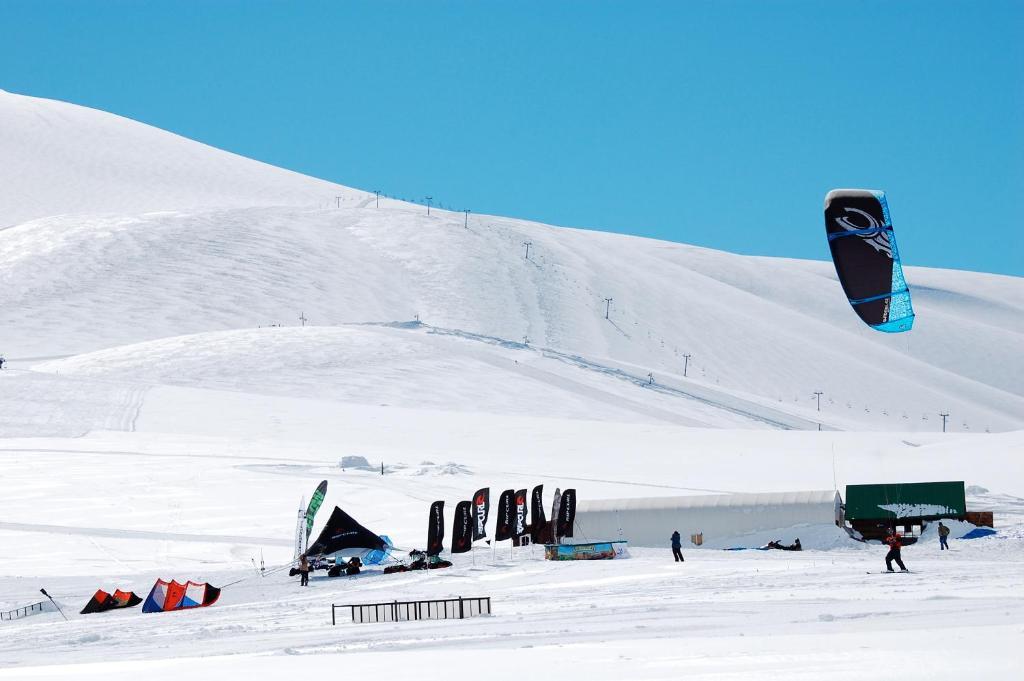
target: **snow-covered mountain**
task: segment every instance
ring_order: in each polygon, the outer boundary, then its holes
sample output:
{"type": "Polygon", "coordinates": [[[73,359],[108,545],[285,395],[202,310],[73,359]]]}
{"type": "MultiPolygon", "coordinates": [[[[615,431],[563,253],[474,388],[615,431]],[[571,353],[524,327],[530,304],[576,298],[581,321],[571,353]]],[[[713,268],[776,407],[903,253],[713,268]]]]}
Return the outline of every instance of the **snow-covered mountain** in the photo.
{"type": "MultiPolygon", "coordinates": [[[[794,660],[813,678],[862,678],[865,650],[900,661],[907,678],[1006,678],[1023,616],[1024,492],[1024,281],[1015,277],[907,267],[918,315],[914,332],[893,336],[870,331],[851,312],[830,263],[740,256],[691,246],[474,214],[469,216],[383,199],[251,161],[112,115],[66,104],[0,93],[0,353],[11,361],[0,374],[0,540],[16,549],[0,552],[0,613],[36,602],[42,584],[65,606],[68,622],[49,610],[2,624],[0,678],[161,678],[322,674],[325,664],[374,675],[384,666],[420,669],[451,663],[451,652],[495,678],[521,677],[523,665],[570,669],[586,678],[717,678],[724,674],[793,676],[794,660]],[[881,549],[853,541],[832,524],[772,529],[763,535],[708,535],[700,548],[688,544],[686,564],[668,563],[668,548],[635,548],[631,561],[545,562],[536,548],[494,544],[452,557],[453,568],[387,576],[375,567],[356,577],[314,577],[304,590],[288,575],[297,500],[329,479],[325,510],[336,503],[404,550],[423,546],[427,508],[439,498],[451,509],[478,489],[578,488],[581,499],[823,489],[870,482],[965,480],[970,510],[994,510],[999,534],[939,551],[933,529],[904,556],[922,575],[864,576],[881,568],[881,549]],[[459,622],[329,626],[328,604],[470,596],[492,596],[495,616],[459,622]],[[225,589],[215,607],[158,615],[129,610],[76,616],[97,588],[125,588],[145,596],[156,578],[210,582],[225,589]],[[804,552],[722,551],[800,535],[804,552]],[[339,467],[349,455],[369,458],[371,470],[339,467]],[[952,636],[972,655],[944,657],[952,636]]],[[[825,242],[819,225],[806,225],[807,238],[825,242]]]]}
{"type": "Polygon", "coordinates": [[[277,205],[311,206],[337,204],[336,197],[342,197],[342,205],[367,199],[367,194],[255,161],[116,115],[67,103],[0,91],[0,229],[32,219],[62,214],[107,213],[125,215],[147,211],[204,207],[239,207],[277,205]]]}
{"type": "MultiPolygon", "coordinates": [[[[914,267],[906,269],[919,319],[911,334],[887,335],[865,329],[845,303],[830,263],[741,256],[679,244],[480,215],[465,215],[387,200],[377,204],[359,192],[250,161],[117,116],[67,104],[3,93],[0,97],[1,221],[12,225],[0,232],[0,350],[13,360],[70,355],[180,335],[281,324],[296,327],[302,314],[314,326],[410,321],[572,356],[591,369],[623,372],[657,386],[701,386],[831,426],[895,430],[937,430],[940,412],[951,413],[950,429],[961,431],[1003,430],[1024,427],[1024,283],[1020,278],[914,267]],[[821,417],[812,392],[823,391],[821,417]]],[[[642,402],[654,394],[633,384],[627,390],[642,402]]],[[[808,239],[823,240],[818,225],[805,225],[808,239]]],[[[361,398],[377,403],[390,388],[361,398]]],[[[63,371],[84,370],[85,361],[69,363],[63,371]]],[[[308,346],[292,362],[302,366],[308,346]]]]}

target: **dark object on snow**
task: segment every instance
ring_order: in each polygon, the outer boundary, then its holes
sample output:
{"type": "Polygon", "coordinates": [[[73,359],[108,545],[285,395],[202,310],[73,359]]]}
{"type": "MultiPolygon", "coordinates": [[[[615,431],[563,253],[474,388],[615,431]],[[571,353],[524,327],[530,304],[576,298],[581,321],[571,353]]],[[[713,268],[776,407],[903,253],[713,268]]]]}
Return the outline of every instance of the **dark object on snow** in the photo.
{"type": "Polygon", "coordinates": [[[133,607],[141,603],[142,599],[133,592],[125,592],[118,589],[112,594],[106,592],[98,589],[92,598],[80,612],[80,614],[89,614],[108,611],[110,610],[133,607]]]}
{"type": "Polygon", "coordinates": [[[41,588],[40,591],[46,598],[50,600],[50,601],[66,621],[68,621],[68,619],[54,599],[48,594],[44,588],[41,588]]]}
{"type": "Polygon", "coordinates": [[[343,551],[361,552],[371,550],[384,550],[386,546],[385,542],[377,535],[360,524],[340,508],[336,506],[325,526],[315,542],[310,545],[306,553],[309,556],[328,555],[343,551]]]}
{"type": "Polygon", "coordinates": [[[502,492],[499,498],[495,535],[495,541],[501,541],[512,539],[514,535],[514,513],[513,506],[515,491],[511,489],[502,492]]]}
{"type": "Polygon", "coordinates": [[[531,510],[530,512],[532,521],[531,528],[531,541],[534,543],[544,543],[548,542],[547,531],[548,524],[545,517],[543,501],[543,484],[536,486],[533,490],[531,496],[531,510]]]}
{"type": "Polygon", "coordinates": [[[671,545],[675,562],[685,562],[681,550],[681,536],[677,529],[671,536],[671,545]]]}
{"type": "Polygon", "coordinates": [[[564,537],[573,537],[574,524],[576,512],[576,488],[570,488],[565,490],[562,494],[559,516],[556,523],[556,533],[559,538],[564,537]]]}
{"type": "Polygon", "coordinates": [[[350,576],[359,574],[361,570],[361,560],[357,557],[352,557],[348,562],[345,569],[346,575],[350,576]]]}
{"type": "Polygon", "coordinates": [[[452,546],[451,550],[452,554],[469,552],[472,548],[473,532],[472,511],[473,503],[469,501],[459,501],[454,516],[453,527],[452,546]]]}
{"type": "Polygon", "coordinates": [[[428,526],[427,555],[432,556],[439,555],[443,549],[444,529],[444,501],[439,500],[432,503],[429,513],[428,526]]]}
{"type": "Polygon", "coordinates": [[[300,556],[298,572],[301,577],[300,582],[300,586],[308,586],[310,567],[309,560],[305,553],[300,556]]]}
{"type": "Polygon", "coordinates": [[[798,537],[792,545],[783,545],[777,540],[769,542],[764,548],[767,549],[773,549],[787,551],[799,551],[803,550],[798,537]]]}

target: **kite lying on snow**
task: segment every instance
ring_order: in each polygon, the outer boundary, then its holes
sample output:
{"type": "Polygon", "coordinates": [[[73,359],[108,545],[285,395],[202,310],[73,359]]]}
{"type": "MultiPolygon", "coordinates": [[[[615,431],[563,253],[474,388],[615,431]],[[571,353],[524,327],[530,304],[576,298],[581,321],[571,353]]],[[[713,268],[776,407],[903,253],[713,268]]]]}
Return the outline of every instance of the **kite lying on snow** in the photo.
{"type": "Polygon", "coordinates": [[[142,602],[142,599],[133,592],[125,592],[117,589],[112,595],[102,590],[97,590],[92,598],[81,611],[80,614],[89,614],[108,611],[113,609],[130,608],[142,602]]]}
{"type": "Polygon", "coordinates": [[[222,590],[205,583],[197,583],[189,581],[183,584],[174,581],[168,582],[157,579],[143,606],[143,612],[147,613],[177,610],[209,606],[216,602],[222,590]]]}

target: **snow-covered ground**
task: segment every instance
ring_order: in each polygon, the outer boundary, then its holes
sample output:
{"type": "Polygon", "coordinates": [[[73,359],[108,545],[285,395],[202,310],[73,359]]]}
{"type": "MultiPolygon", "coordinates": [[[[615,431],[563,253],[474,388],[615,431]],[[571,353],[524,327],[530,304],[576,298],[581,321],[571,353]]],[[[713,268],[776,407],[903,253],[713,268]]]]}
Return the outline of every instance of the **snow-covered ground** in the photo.
{"type": "MultiPolygon", "coordinates": [[[[106,113],[0,91],[0,353],[10,361],[0,374],[0,611],[37,601],[44,587],[62,603],[71,621],[51,611],[0,624],[0,678],[278,678],[289,675],[461,673],[459,665],[497,679],[544,672],[572,678],[1016,678],[1024,619],[1024,283],[1019,278],[909,267],[918,320],[912,333],[888,337],[864,328],[845,302],[829,263],[745,257],[678,244],[552,227],[506,218],[443,212],[389,200],[258,164],[106,113]],[[574,564],[544,562],[537,549],[481,546],[444,571],[313,580],[307,590],[281,572],[258,576],[260,559],[273,569],[290,561],[296,505],[322,478],[331,481],[327,499],[406,549],[424,546],[429,502],[444,498],[450,510],[478,488],[576,487],[581,499],[837,488],[856,483],[964,479],[971,509],[995,511],[997,536],[960,541],[941,554],[932,535],[903,552],[914,574],[881,575],[883,549],[844,539],[834,527],[794,527],[754,536],[715,537],[674,565],[668,549],[634,548],[630,560],[574,564]],[[157,577],[228,584],[216,606],[186,613],[76,615],[96,588],[148,591],[157,577]],[[491,596],[495,614],[472,620],[370,625],[330,624],[330,604],[460,596],[491,596]],[[810,549],[802,553],[720,550],[797,537],[810,549]],[[363,456],[385,472],[340,469],[344,456],[363,456]],[[944,435],[939,412],[952,414],[944,435]]],[[[912,259],[915,225],[898,215],[904,251],[912,259]]]]}

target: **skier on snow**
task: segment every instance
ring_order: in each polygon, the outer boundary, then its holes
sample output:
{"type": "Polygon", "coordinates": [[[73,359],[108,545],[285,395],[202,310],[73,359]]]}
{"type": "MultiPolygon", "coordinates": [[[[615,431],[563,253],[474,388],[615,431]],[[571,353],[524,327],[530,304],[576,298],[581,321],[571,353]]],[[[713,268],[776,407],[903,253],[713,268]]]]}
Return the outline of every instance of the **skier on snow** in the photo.
{"type": "Polygon", "coordinates": [[[951,530],[940,521],[938,527],[938,532],[940,543],[940,550],[944,550],[949,549],[948,543],[948,536],[951,530]]]}
{"type": "Polygon", "coordinates": [[[681,551],[681,539],[680,534],[677,529],[671,536],[671,545],[675,562],[685,562],[681,551]]]}
{"type": "Polygon", "coordinates": [[[893,560],[899,566],[902,572],[907,572],[909,571],[901,560],[901,548],[902,544],[901,537],[894,529],[883,541],[891,548],[885,557],[886,566],[888,572],[894,572],[892,565],[893,560]]]}

